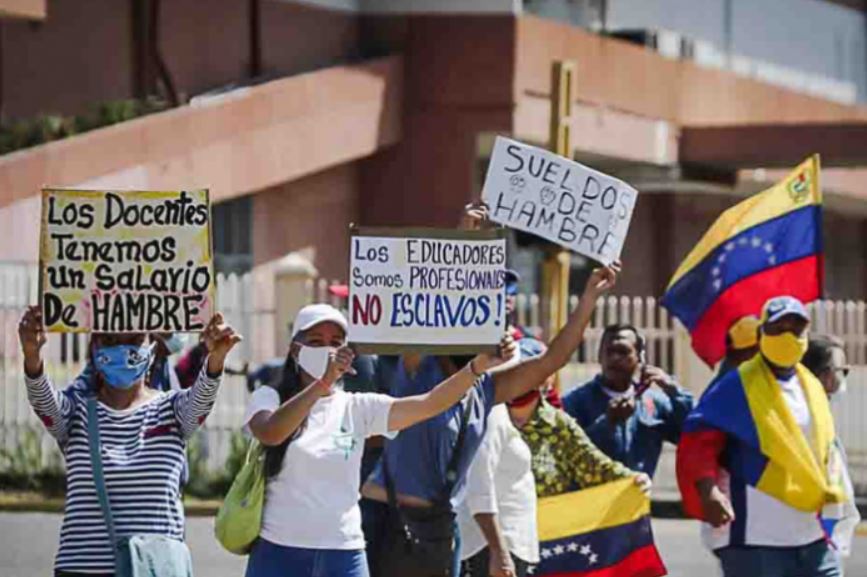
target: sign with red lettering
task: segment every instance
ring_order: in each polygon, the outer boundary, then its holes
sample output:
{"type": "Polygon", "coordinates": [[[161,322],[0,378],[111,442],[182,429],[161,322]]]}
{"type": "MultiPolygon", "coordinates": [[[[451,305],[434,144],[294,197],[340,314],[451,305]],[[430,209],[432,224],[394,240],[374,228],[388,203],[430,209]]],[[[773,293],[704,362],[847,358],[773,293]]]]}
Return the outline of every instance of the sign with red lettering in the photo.
{"type": "Polygon", "coordinates": [[[434,354],[466,354],[495,349],[505,330],[505,285],[506,241],[502,231],[470,231],[427,229],[356,229],[352,237],[350,253],[349,338],[360,352],[388,354],[416,351],[434,354]]]}
{"type": "Polygon", "coordinates": [[[620,257],[638,194],[635,189],[620,180],[553,153],[503,137],[497,137],[491,158],[481,198],[488,204],[491,220],[509,227],[534,234],[602,263],[609,264],[620,257]]]}
{"type": "Polygon", "coordinates": [[[46,330],[52,332],[194,332],[202,330],[213,313],[215,289],[210,229],[210,208],[208,190],[178,191],[102,191],[46,189],[43,193],[40,251],[40,281],[43,318],[46,330]]]}

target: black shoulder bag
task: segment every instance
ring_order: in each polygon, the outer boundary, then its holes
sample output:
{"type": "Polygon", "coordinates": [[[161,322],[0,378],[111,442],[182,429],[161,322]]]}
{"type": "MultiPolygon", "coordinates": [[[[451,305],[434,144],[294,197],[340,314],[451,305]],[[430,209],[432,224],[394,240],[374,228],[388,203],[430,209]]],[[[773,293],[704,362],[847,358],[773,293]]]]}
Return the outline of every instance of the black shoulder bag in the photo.
{"type": "Polygon", "coordinates": [[[397,501],[396,493],[385,454],[382,461],[389,506],[388,532],[385,536],[382,549],[382,564],[386,575],[412,575],[423,569],[426,575],[449,575],[453,564],[455,528],[455,514],[451,506],[450,497],[458,478],[457,470],[465,439],[473,404],[469,398],[463,413],[458,436],[446,472],[446,482],[443,492],[430,508],[418,507],[400,507],[397,501]]]}

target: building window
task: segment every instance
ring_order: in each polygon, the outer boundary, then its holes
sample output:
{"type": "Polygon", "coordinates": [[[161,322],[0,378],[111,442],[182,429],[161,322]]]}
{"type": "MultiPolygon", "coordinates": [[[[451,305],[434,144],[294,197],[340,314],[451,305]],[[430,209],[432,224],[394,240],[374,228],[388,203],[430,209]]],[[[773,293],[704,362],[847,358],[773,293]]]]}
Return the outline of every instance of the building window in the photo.
{"type": "Polygon", "coordinates": [[[249,271],[253,264],[251,224],[252,226],[252,196],[247,196],[215,204],[212,210],[213,224],[212,229],[216,272],[226,274],[234,273],[241,274],[249,271]]]}

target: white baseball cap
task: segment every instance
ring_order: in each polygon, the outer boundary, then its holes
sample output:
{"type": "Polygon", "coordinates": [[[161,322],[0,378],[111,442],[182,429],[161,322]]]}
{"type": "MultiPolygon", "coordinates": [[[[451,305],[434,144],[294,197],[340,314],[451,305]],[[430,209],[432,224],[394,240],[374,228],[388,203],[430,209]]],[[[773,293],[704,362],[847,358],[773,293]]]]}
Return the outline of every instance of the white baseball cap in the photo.
{"type": "Polygon", "coordinates": [[[292,326],[291,339],[294,340],[298,333],[305,331],[315,326],[325,322],[333,322],[342,328],[344,332],[348,332],[348,324],[344,315],[336,308],[328,304],[312,304],[304,307],[299,311],[292,326]]]}

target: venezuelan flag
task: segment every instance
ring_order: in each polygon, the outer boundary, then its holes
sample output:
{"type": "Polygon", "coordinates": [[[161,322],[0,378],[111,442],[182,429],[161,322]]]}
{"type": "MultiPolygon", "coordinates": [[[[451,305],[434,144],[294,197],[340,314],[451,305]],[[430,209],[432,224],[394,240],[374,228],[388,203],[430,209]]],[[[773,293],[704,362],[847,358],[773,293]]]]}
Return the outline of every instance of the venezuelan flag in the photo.
{"type": "Polygon", "coordinates": [[[769,298],[783,294],[791,295],[806,303],[819,298],[822,292],[822,259],[821,194],[819,184],[819,156],[815,155],[799,166],[783,181],[725,211],[712,226],[679,267],[671,281],[661,303],[690,330],[694,351],[709,365],[715,365],[725,354],[725,333],[735,320],[749,314],[758,315],[763,305],[769,298]]]}
{"type": "Polygon", "coordinates": [[[538,506],[538,522],[541,562],[531,570],[534,576],[561,577],[658,577],[668,574],[653,541],[650,521],[650,502],[631,479],[624,479],[581,491],[540,499],[538,506]]]}
{"type": "Polygon", "coordinates": [[[837,474],[830,474],[829,459],[835,437],[834,423],[827,397],[821,384],[803,365],[797,365],[797,373],[804,390],[812,421],[811,438],[805,436],[789,410],[774,376],[760,354],[726,375],[708,389],[685,421],[678,451],[677,473],[685,510],[692,516],[701,517],[700,499],[695,485],[696,475],[693,471],[697,463],[690,463],[688,446],[701,443],[709,432],[720,432],[726,435],[727,441],[724,466],[730,472],[732,499],[735,510],[735,519],[732,529],[732,544],[743,544],[748,528],[743,510],[746,505],[744,487],[751,486],[801,511],[818,513],[827,503],[845,503],[846,497],[837,474]]]}

